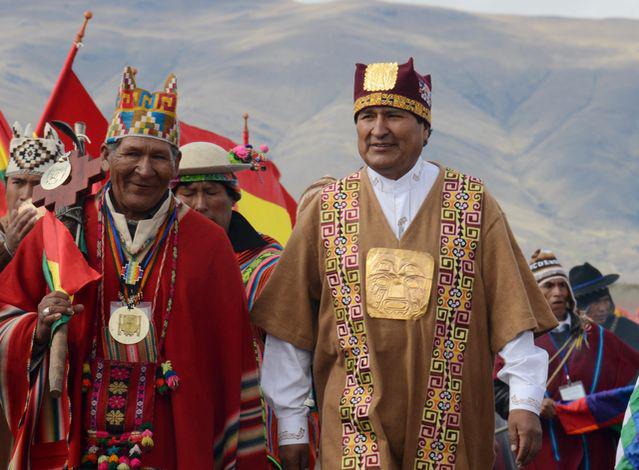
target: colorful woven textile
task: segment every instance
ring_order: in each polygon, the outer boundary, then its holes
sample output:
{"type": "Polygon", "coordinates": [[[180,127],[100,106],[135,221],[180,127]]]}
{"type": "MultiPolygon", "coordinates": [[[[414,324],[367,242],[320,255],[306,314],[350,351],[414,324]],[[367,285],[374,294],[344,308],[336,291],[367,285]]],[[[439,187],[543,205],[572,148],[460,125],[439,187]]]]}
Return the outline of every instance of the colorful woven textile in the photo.
{"type": "Polygon", "coordinates": [[[42,356],[40,365],[30,377],[27,372],[31,366],[31,345],[38,314],[31,313],[3,304],[0,308],[0,380],[3,384],[0,395],[0,403],[14,438],[14,443],[8,469],[30,469],[31,454],[33,452],[32,441],[37,437],[40,442],[52,443],[61,438],[66,440],[69,429],[69,420],[68,401],[64,399],[54,399],[47,396],[47,387],[48,355],[42,356]],[[20,360],[19,350],[23,344],[28,344],[28,354],[20,360]],[[20,373],[25,380],[14,380],[20,373]],[[35,418],[38,413],[43,418],[39,420],[35,418]]]}
{"type": "Polygon", "coordinates": [[[332,293],[339,345],[344,358],[346,373],[346,384],[340,401],[339,410],[343,430],[342,445],[343,451],[341,469],[362,469],[381,468],[381,460],[376,435],[369,417],[369,410],[373,397],[374,386],[370,363],[361,293],[360,264],[358,240],[360,216],[359,212],[360,172],[323,188],[321,199],[321,233],[326,254],[325,267],[327,280],[332,293]]]}
{"type": "Polygon", "coordinates": [[[116,104],[116,108],[109,127],[106,138],[106,143],[113,143],[122,137],[134,135],[152,137],[164,140],[177,147],[179,146],[179,126],[176,115],[176,110],[178,97],[176,77],[172,74],[167,77],[163,91],[153,93],[137,87],[135,79],[135,70],[128,65],[124,70],[116,104]]]}
{"type": "Polygon", "coordinates": [[[586,433],[622,423],[625,410],[634,387],[633,385],[595,393],[566,404],[557,404],[555,408],[559,419],[566,433],[570,435],[586,433]]]}
{"type": "Polygon", "coordinates": [[[13,137],[10,142],[10,156],[6,170],[6,176],[22,173],[41,175],[64,154],[64,146],[55,130],[48,123],[45,125],[43,138],[37,138],[32,135],[31,126],[28,124],[24,130],[17,121],[12,127],[12,133],[13,137]]]}
{"type": "MultiPolygon", "coordinates": [[[[437,314],[432,358],[429,372],[429,386],[420,431],[414,468],[454,468],[455,454],[460,433],[462,368],[470,320],[475,270],[475,254],[481,234],[481,216],[483,189],[481,181],[446,168],[442,201],[442,208],[438,286],[437,314]]],[[[326,276],[332,293],[339,342],[346,366],[346,384],[339,407],[343,433],[343,447],[342,468],[355,469],[382,468],[376,435],[368,414],[374,391],[374,383],[371,371],[361,294],[358,236],[359,232],[359,208],[360,172],[323,188],[321,200],[321,231],[326,254],[326,276]]]]}
{"type": "Polygon", "coordinates": [[[481,181],[448,168],[445,170],[442,200],[439,264],[437,292],[438,291],[435,332],[429,374],[429,382],[419,436],[417,453],[414,469],[439,468],[454,468],[461,425],[462,370],[472,308],[472,296],[475,277],[475,256],[481,233],[481,213],[484,188],[481,181]]]}
{"type": "Polygon", "coordinates": [[[629,401],[622,429],[617,456],[616,466],[615,470],[624,470],[639,469],[639,382],[637,382],[629,401]]]}
{"type": "Polygon", "coordinates": [[[251,309],[255,300],[258,296],[276,265],[284,248],[275,240],[270,237],[263,235],[264,240],[268,243],[266,246],[240,252],[236,254],[246,291],[249,310],[251,309]]]}

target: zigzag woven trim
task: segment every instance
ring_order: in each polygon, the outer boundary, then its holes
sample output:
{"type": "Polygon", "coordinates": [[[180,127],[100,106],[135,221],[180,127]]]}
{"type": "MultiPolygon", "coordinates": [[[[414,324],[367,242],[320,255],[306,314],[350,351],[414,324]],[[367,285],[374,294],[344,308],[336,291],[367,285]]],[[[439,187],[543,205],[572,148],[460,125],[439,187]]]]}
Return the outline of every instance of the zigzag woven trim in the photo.
{"type": "Polygon", "coordinates": [[[475,270],[476,251],[481,236],[481,216],[484,187],[482,181],[447,168],[445,172],[442,199],[439,268],[438,273],[436,321],[427,392],[420,429],[414,469],[455,469],[456,452],[461,430],[462,368],[469,331],[475,270]]]}
{"type": "Polygon", "coordinates": [[[360,217],[359,209],[360,179],[360,171],[324,188],[321,196],[320,229],[326,256],[325,265],[326,277],[331,291],[336,319],[338,340],[344,359],[346,371],[346,384],[339,403],[339,412],[342,425],[342,469],[381,469],[381,460],[376,435],[369,417],[370,406],[373,398],[374,386],[370,363],[361,294],[359,245],[358,241],[360,217]]]}

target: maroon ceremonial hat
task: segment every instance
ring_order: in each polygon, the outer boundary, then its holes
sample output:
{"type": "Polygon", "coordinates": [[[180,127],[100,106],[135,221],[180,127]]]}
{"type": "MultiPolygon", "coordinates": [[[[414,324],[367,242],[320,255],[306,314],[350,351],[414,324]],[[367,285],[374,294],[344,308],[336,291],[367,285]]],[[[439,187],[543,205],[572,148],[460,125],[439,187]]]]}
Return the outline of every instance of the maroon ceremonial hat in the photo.
{"type": "Polygon", "coordinates": [[[354,84],[354,111],[355,115],[364,108],[374,106],[389,106],[409,111],[431,124],[431,75],[420,75],[414,70],[412,57],[404,64],[390,63],[356,64],[354,84]]]}

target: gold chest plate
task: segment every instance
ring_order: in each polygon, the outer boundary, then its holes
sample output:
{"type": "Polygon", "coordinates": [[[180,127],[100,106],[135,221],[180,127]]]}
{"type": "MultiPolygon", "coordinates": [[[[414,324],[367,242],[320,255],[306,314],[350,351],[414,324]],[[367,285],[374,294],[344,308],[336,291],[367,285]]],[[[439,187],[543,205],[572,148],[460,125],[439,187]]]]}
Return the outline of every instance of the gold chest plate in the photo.
{"type": "Polygon", "coordinates": [[[384,248],[371,248],[368,253],[366,261],[366,305],[368,314],[372,317],[379,318],[405,320],[414,320],[423,316],[428,306],[434,271],[434,259],[430,254],[423,252],[408,250],[384,248]]]}

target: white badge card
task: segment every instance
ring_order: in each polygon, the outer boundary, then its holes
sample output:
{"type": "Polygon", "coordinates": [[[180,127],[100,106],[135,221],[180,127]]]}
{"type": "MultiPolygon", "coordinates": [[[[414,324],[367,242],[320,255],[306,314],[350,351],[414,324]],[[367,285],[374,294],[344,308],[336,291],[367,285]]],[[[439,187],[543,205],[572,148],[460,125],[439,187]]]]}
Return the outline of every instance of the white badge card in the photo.
{"type": "Polygon", "coordinates": [[[580,399],[586,396],[585,389],[581,381],[576,381],[560,387],[559,391],[562,401],[572,401],[580,399]]]}

